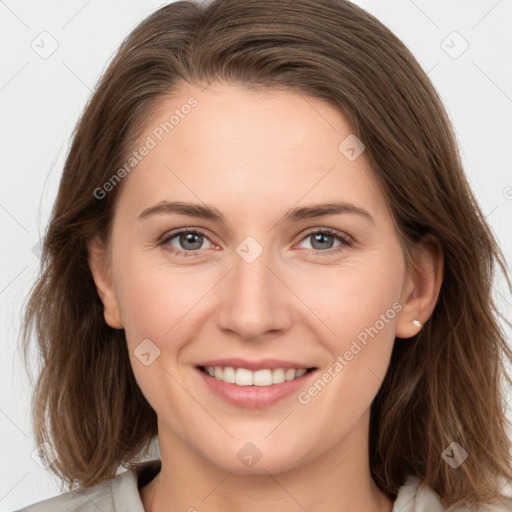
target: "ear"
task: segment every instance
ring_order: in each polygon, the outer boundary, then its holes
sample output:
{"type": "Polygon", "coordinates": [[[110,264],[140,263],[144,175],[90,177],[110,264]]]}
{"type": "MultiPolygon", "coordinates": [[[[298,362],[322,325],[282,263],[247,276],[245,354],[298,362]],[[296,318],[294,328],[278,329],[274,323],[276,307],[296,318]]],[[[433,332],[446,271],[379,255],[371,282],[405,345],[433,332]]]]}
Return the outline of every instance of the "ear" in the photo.
{"type": "Polygon", "coordinates": [[[396,338],[409,338],[417,334],[422,326],[415,326],[412,321],[417,320],[423,325],[430,317],[435,307],[440,291],[443,278],[444,258],[442,248],[437,238],[429,234],[419,243],[414,252],[412,263],[405,281],[400,302],[402,305],[402,309],[397,316],[396,329],[396,338]]]}
{"type": "Polygon", "coordinates": [[[123,323],[121,318],[119,306],[111,273],[107,248],[99,239],[95,238],[88,241],[87,245],[88,253],[88,263],[95,282],[97,291],[104,307],[104,317],[107,324],[112,328],[123,329],[123,323]]]}

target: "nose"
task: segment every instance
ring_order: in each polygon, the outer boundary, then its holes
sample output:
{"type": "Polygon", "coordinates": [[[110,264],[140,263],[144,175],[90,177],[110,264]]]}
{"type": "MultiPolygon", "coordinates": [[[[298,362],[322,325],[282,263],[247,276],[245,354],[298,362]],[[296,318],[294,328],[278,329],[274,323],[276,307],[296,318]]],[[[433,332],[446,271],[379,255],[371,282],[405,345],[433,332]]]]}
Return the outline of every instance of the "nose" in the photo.
{"type": "Polygon", "coordinates": [[[273,262],[269,251],[264,250],[255,261],[249,262],[237,254],[234,255],[234,266],[221,284],[220,303],[217,309],[217,323],[221,330],[234,333],[248,341],[254,341],[266,339],[273,335],[281,334],[290,328],[293,322],[293,294],[290,290],[289,273],[279,271],[279,267],[273,262]]]}

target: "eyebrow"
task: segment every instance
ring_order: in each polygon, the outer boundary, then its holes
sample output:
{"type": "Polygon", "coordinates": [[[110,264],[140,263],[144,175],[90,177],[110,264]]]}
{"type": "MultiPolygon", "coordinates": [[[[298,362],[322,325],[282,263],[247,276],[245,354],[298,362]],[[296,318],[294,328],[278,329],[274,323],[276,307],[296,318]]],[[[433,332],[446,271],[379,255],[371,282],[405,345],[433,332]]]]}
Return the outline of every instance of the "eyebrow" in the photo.
{"type": "MultiPolygon", "coordinates": [[[[342,202],[329,202],[300,207],[292,208],[283,215],[280,222],[295,222],[307,219],[317,218],[328,215],[349,214],[355,214],[364,218],[370,223],[375,225],[375,221],[369,212],[353,204],[342,202]]],[[[162,201],[142,211],[138,217],[143,220],[151,216],[158,214],[171,214],[173,213],[215,221],[223,224],[227,224],[225,218],[221,212],[214,207],[207,205],[177,201],[172,202],[166,201],[162,201]]]]}

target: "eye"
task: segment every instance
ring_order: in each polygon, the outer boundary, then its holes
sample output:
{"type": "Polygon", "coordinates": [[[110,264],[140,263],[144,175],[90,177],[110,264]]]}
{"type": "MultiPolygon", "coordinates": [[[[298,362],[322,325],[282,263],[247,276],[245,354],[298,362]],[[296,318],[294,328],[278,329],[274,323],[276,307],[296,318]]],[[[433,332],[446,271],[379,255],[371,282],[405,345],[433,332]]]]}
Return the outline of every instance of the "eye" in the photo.
{"type": "MultiPolygon", "coordinates": [[[[166,250],[174,254],[187,257],[196,257],[201,255],[200,251],[209,247],[204,247],[205,241],[209,240],[204,232],[195,228],[183,228],[165,235],[159,243],[166,250]]],[[[314,231],[310,231],[301,241],[311,240],[311,249],[316,253],[337,253],[347,247],[349,247],[354,243],[349,237],[329,228],[318,228],[314,231]],[[332,246],[338,240],[338,245],[332,246]]]]}
{"type": "Polygon", "coordinates": [[[178,230],[165,236],[160,243],[164,248],[166,250],[173,253],[185,256],[198,256],[199,250],[206,248],[202,245],[208,239],[204,233],[196,229],[184,228],[185,229],[178,230]],[[171,241],[176,240],[174,244],[171,241]]]}
{"type": "Polygon", "coordinates": [[[323,252],[336,253],[343,249],[346,246],[350,247],[353,242],[349,237],[329,228],[325,228],[314,231],[310,231],[301,241],[311,240],[311,249],[317,252],[323,252]],[[333,248],[333,244],[337,239],[338,245],[333,248]]]}

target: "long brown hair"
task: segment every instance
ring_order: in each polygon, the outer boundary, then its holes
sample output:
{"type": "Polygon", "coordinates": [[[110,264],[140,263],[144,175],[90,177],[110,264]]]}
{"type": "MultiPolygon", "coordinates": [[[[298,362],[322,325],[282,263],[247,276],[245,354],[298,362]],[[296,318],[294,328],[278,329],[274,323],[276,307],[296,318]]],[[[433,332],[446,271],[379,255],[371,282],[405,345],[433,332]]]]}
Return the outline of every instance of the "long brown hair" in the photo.
{"type": "Polygon", "coordinates": [[[103,76],[77,125],[43,246],[41,272],[27,303],[23,337],[25,355],[33,328],[42,361],[33,399],[33,419],[37,442],[47,441],[58,456],[50,468],[69,486],[93,486],[131,464],[145,452],[157,431],[156,415],[143,396],[132,373],[123,330],[112,329],[104,322],[103,309],[88,266],[87,241],[97,235],[107,242],[116,200],[127,177],[100,199],[95,191],[109,180],[132,153],[149,117],[162,99],[182,86],[223,81],[255,88],[277,88],[324,99],[349,119],[355,133],[366,145],[365,155],[388,203],[407,257],[423,236],[429,234],[439,239],[444,255],[444,278],[435,310],[418,335],[408,340],[396,339],[389,370],[371,408],[369,448],[371,475],[380,489],[393,499],[408,474],[416,475],[439,494],[446,505],[464,501],[483,503],[498,495],[503,479],[512,480],[510,449],[501,383],[511,384],[503,362],[512,355],[498,321],[501,315],[492,297],[493,277],[498,266],[511,286],[504,258],[466,181],[451,124],[433,85],[407,48],[391,31],[364,10],[345,0],[216,0],[205,3],[179,1],[163,7],[143,21],[126,39],[103,76]],[[442,459],[442,452],[455,441],[470,454],[466,461],[455,470],[442,459]]]}

